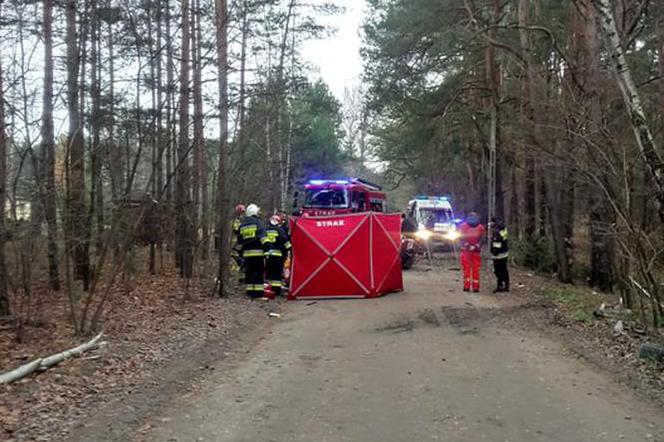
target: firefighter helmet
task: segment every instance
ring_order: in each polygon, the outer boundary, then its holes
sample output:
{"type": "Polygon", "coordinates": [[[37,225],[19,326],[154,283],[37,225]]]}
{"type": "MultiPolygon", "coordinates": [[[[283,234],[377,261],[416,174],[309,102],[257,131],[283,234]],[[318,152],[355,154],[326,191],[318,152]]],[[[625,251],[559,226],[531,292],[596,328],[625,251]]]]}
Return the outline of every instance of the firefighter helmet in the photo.
{"type": "Polygon", "coordinates": [[[246,209],[246,212],[245,212],[247,216],[258,216],[260,210],[258,206],[254,204],[250,204],[246,209]]]}

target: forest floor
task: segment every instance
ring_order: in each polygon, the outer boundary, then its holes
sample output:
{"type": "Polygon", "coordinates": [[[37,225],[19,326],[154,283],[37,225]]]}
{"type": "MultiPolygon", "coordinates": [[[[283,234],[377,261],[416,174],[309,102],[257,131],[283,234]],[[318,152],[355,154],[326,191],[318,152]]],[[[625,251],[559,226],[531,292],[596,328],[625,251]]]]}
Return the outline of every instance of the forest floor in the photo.
{"type": "MultiPolygon", "coordinates": [[[[185,395],[195,387],[198,381],[216,368],[217,362],[235,353],[248,351],[269,327],[269,312],[280,310],[280,302],[264,303],[253,302],[240,295],[224,299],[210,298],[209,280],[201,280],[191,286],[186,295],[177,275],[140,276],[128,291],[119,286],[104,324],[104,346],[67,361],[43,373],[27,377],[8,386],[0,386],[0,440],[60,441],[67,438],[70,432],[90,423],[131,431],[140,425],[141,419],[162,403],[177,395],[185,395]]],[[[0,331],[0,371],[6,371],[32,360],[74,347],[88,338],[75,337],[66,304],[62,299],[52,299],[43,306],[43,313],[37,324],[26,328],[21,343],[16,342],[14,331],[7,329],[0,331]]]]}
{"type": "MultiPolygon", "coordinates": [[[[617,299],[579,287],[568,287],[525,272],[515,272],[511,295],[489,295],[489,274],[481,295],[463,294],[459,289],[458,270],[452,261],[441,260],[431,268],[421,266],[405,274],[406,292],[375,300],[274,303],[251,302],[241,297],[210,300],[201,287],[185,303],[175,277],[144,280],[106,322],[106,347],[0,390],[0,440],[144,441],[236,440],[240,441],[349,440],[509,440],[513,441],[634,440],[663,441],[664,368],[638,360],[638,346],[645,338],[627,325],[625,333],[615,336],[613,330],[617,318],[609,306],[603,319],[591,314],[601,304],[614,305],[617,299]],[[271,311],[281,312],[282,318],[269,318],[271,311]]],[[[57,342],[47,351],[26,346],[0,347],[2,365],[15,366],[36,355],[60,350],[75,342],[57,342]]],[[[52,334],[48,327],[31,333],[52,334]]]]}

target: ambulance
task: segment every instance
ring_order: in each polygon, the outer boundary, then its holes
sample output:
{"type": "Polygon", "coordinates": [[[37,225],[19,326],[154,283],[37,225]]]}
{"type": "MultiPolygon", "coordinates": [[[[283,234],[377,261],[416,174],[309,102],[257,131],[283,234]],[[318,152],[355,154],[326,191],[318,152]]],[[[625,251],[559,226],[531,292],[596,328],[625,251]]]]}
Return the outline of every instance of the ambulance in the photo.
{"type": "Polygon", "coordinates": [[[438,243],[452,245],[461,237],[457,227],[458,220],[455,219],[454,212],[449,198],[444,196],[418,196],[409,202],[408,215],[414,220],[417,225],[417,230],[414,235],[420,240],[427,241],[435,244],[438,243]]]}

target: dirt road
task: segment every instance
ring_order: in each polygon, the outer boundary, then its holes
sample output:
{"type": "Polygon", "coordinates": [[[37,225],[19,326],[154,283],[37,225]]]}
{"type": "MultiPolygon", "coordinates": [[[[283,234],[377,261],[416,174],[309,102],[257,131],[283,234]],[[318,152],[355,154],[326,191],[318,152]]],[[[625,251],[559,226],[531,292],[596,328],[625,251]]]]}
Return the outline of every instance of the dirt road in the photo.
{"type": "Polygon", "coordinates": [[[376,300],[290,303],[270,334],[245,359],[230,366],[220,365],[202,393],[180,400],[150,420],[151,429],[138,438],[151,441],[422,441],[431,440],[454,441],[664,441],[664,414],[603,373],[571,356],[559,343],[493,319],[516,302],[516,295],[509,298],[465,294],[458,290],[458,274],[444,267],[439,271],[415,271],[406,273],[407,292],[376,300]]]}

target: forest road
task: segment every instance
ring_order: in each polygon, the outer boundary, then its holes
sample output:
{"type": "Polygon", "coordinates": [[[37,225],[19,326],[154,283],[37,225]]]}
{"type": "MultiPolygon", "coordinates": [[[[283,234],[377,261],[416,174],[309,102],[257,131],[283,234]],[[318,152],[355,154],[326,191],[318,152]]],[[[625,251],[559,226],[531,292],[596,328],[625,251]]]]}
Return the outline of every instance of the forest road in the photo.
{"type": "Polygon", "coordinates": [[[150,430],[136,436],[139,441],[396,441],[501,441],[520,442],[549,441],[664,441],[664,412],[638,397],[632,390],[614,381],[611,376],[576,358],[555,340],[510,324],[511,319],[496,321],[492,318],[517,307],[517,296],[472,295],[459,291],[459,276],[450,262],[430,271],[417,270],[405,273],[406,292],[372,300],[319,301],[290,303],[273,329],[244,360],[226,368],[222,362],[200,393],[173,402],[148,422],[150,430]]]}

